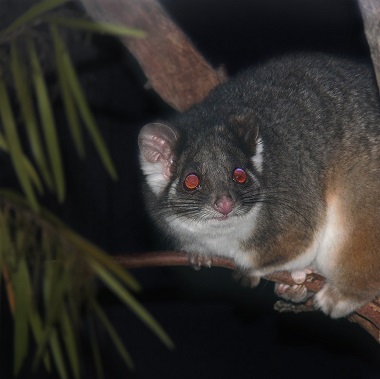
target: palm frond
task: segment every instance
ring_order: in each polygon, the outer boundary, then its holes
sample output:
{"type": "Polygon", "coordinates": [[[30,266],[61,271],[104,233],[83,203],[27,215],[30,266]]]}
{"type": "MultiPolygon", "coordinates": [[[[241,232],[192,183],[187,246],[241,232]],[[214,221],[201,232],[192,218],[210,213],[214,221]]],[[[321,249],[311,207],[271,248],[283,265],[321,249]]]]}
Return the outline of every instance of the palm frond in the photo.
{"type": "MultiPolygon", "coordinates": [[[[163,329],[144,307],[137,302],[128,289],[137,290],[141,287],[129,273],[122,269],[103,251],[74,232],[68,227],[56,219],[54,215],[42,208],[39,214],[31,212],[25,200],[13,192],[0,191],[0,228],[3,238],[0,244],[0,261],[2,270],[10,289],[8,294],[9,300],[14,303],[12,307],[14,312],[15,355],[14,372],[19,373],[28,352],[30,334],[33,338],[37,347],[34,364],[35,368],[42,362],[48,371],[53,363],[62,379],[69,377],[80,378],[81,369],[78,340],[75,330],[78,325],[80,310],[87,307],[108,333],[117,350],[130,368],[134,367],[131,358],[98,302],[95,289],[95,280],[99,280],[144,322],[168,348],[173,348],[173,342],[163,329]],[[37,271],[35,256],[39,252],[42,265],[37,271]],[[42,308],[39,293],[39,282],[42,286],[42,308]],[[30,236],[39,236],[37,239],[30,236]]],[[[98,345],[94,339],[91,346],[95,357],[100,353],[98,345]]],[[[98,370],[101,376],[102,369],[99,365],[98,370]]]]}
{"type": "Polygon", "coordinates": [[[48,166],[43,147],[43,143],[41,139],[36,113],[33,104],[33,100],[28,79],[29,72],[22,62],[21,56],[16,39],[11,42],[11,59],[10,63],[13,81],[20,106],[23,120],[28,137],[28,141],[31,147],[31,151],[44,180],[50,190],[53,186],[51,176],[48,166]]]}
{"type": "MultiPolygon", "coordinates": [[[[54,367],[61,379],[69,378],[80,379],[83,370],[80,357],[80,343],[77,333],[83,309],[89,309],[98,322],[108,333],[116,349],[129,367],[133,367],[132,358],[98,302],[96,295],[96,281],[100,281],[140,318],[167,347],[174,347],[171,339],[153,317],[136,301],[131,292],[141,290],[135,278],[117,264],[103,251],[73,231],[40,205],[38,199],[48,190],[56,193],[57,199],[61,202],[65,201],[66,183],[62,154],[57,127],[59,125],[53,106],[51,89],[48,84],[45,71],[46,57],[50,57],[50,50],[54,50],[54,66],[69,132],[80,158],[85,156],[84,132],[89,136],[104,166],[111,178],[116,179],[117,173],[110,154],[88,103],[65,40],[65,35],[73,30],[139,38],[145,35],[142,31],[123,26],[92,22],[86,19],[62,17],[64,10],[61,6],[71,0],[43,0],[33,6],[0,33],[0,45],[3,49],[0,71],[0,150],[9,154],[15,173],[25,197],[0,188],[0,279],[5,285],[5,290],[14,321],[14,374],[18,374],[22,369],[31,345],[36,345],[33,368],[42,364],[49,373],[54,367]]],[[[90,328],[91,346],[98,378],[105,376],[99,358],[101,354],[94,328],[90,328]]]]}
{"type": "Polygon", "coordinates": [[[39,208],[38,202],[36,197],[30,177],[24,163],[23,156],[24,156],[19,136],[17,131],[16,124],[11,105],[9,94],[3,78],[3,74],[0,67],[0,98],[2,99],[0,102],[0,116],[1,118],[6,140],[6,144],[9,150],[13,165],[21,186],[30,203],[33,210],[37,212],[39,208]]]}
{"type": "Polygon", "coordinates": [[[45,14],[49,11],[58,7],[72,0],[46,0],[38,2],[34,5],[27,11],[14,21],[4,30],[0,34],[0,40],[22,28],[26,25],[32,21],[45,14]]]}
{"type": "Polygon", "coordinates": [[[44,186],[57,194],[57,200],[64,202],[66,189],[62,155],[57,130],[57,120],[51,101],[52,97],[44,76],[44,60],[39,56],[49,56],[45,49],[51,45],[55,53],[55,69],[68,127],[79,157],[84,158],[85,154],[82,127],[87,131],[105,168],[113,179],[117,179],[117,173],[110,154],[86,99],[85,92],[82,88],[71,57],[59,28],[68,28],[72,30],[83,30],[89,33],[98,33],[138,38],[145,37],[143,31],[123,26],[104,23],[98,23],[79,17],[63,17],[62,5],[71,0],[45,0],[36,4],[0,33],[0,46],[6,47],[3,52],[10,51],[9,57],[5,54],[4,62],[8,62],[8,67],[0,68],[4,73],[0,84],[3,96],[6,100],[0,111],[2,115],[2,122],[0,126],[0,149],[5,143],[8,148],[4,150],[11,155],[13,165],[22,189],[34,210],[38,210],[38,198],[35,192],[37,190],[40,195],[44,193],[44,186]],[[23,123],[34,162],[27,158],[25,147],[20,143],[18,113],[22,116],[23,123]],[[15,94],[18,101],[19,111],[13,103],[10,93],[15,94]],[[46,25],[50,26],[50,43],[46,38],[46,25]],[[12,75],[6,75],[9,71],[12,75]]]}
{"type": "MultiPolygon", "coordinates": [[[[51,32],[56,54],[60,60],[59,64],[64,73],[67,82],[68,90],[72,97],[72,104],[77,103],[77,110],[81,116],[84,123],[94,143],[100,157],[109,174],[113,179],[117,179],[117,173],[107,148],[102,138],[97,126],[93,115],[88,104],[83,90],[78,79],[73,63],[71,61],[70,56],[55,26],[51,26],[51,32]]],[[[71,113],[68,117],[72,117],[71,113]]]]}
{"type": "Polygon", "coordinates": [[[127,27],[122,25],[118,25],[102,22],[95,22],[81,18],[73,18],[52,16],[48,16],[44,18],[44,22],[45,21],[52,24],[66,27],[67,28],[80,29],[91,32],[95,33],[106,34],[117,36],[131,37],[138,38],[143,38],[147,35],[144,31],[134,28],[127,27]]]}
{"type": "Polygon", "coordinates": [[[28,52],[31,64],[31,73],[40,117],[45,140],[55,184],[58,200],[63,203],[65,195],[65,183],[62,160],[53,111],[49,96],[47,87],[41,65],[33,40],[29,37],[27,42],[28,52]]]}

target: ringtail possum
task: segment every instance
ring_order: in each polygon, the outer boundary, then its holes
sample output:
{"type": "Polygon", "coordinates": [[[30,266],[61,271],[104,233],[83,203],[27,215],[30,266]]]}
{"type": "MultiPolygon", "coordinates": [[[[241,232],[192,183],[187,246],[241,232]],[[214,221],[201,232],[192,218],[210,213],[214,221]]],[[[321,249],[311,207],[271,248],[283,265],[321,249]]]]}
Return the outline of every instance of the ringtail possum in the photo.
{"type": "Polygon", "coordinates": [[[170,237],[178,249],[205,258],[217,256],[231,258],[241,270],[257,278],[282,270],[291,271],[301,282],[309,269],[326,277],[324,288],[314,296],[314,306],[334,318],[345,316],[380,294],[380,100],[372,67],[364,63],[318,53],[291,55],[267,61],[240,74],[214,89],[204,101],[167,122],[149,123],[142,128],[138,138],[141,166],[144,177],[147,208],[160,229],[170,237]]]}

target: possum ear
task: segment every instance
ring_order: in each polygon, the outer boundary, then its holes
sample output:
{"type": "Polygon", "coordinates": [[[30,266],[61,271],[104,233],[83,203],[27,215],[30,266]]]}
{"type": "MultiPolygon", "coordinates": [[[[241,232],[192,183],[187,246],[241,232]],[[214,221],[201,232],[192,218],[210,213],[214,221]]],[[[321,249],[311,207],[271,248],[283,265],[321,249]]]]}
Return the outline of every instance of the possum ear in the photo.
{"type": "Polygon", "coordinates": [[[247,144],[252,152],[255,152],[256,148],[256,144],[259,137],[259,120],[256,114],[250,110],[237,113],[231,113],[228,120],[232,128],[238,136],[244,140],[247,144]]]}
{"type": "Polygon", "coordinates": [[[179,133],[174,127],[161,123],[151,123],[144,126],[140,132],[138,138],[138,143],[140,151],[140,157],[141,167],[149,185],[156,194],[163,190],[172,176],[172,168],[175,155],[175,149],[179,139],[179,133]]]}

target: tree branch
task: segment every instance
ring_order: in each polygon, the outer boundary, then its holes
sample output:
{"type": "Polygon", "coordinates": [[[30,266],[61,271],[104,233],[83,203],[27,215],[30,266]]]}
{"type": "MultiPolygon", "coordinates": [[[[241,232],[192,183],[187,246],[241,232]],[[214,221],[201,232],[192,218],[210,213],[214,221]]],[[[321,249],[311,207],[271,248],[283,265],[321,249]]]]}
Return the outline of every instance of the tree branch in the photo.
{"type": "Polygon", "coordinates": [[[370,48],[372,60],[377,79],[378,86],[380,89],[380,42],[379,38],[380,34],[380,25],[379,21],[380,17],[380,2],[371,0],[358,0],[359,6],[363,20],[366,38],[370,48]]]}
{"type": "MultiPolygon", "coordinates": [[[[170,251],[159,251],[155,252],[128,254],[114,256],[114,259],[122,266],[128,269],[148,267],[177,266],[191,266],[188,256],[184,252],[170,251]]],[[[357,323],[375,338],[378,343],[380,343],[380,296],[371,302],[360,308],[353,314],[348,317],[349,320],[357,323]]],[[[323,286],[325,281],[323,277],[315,273],[308,275],[303,285],[310,291],[317,293],[323,286]]],[[[288,272],[277,272],[264,277],[264,279],[278,283],[282,283],[290,285],[296,284],[288,272]]],[[[234,270],[236,267],[233,261],[225,258],[215,257],[212,260],[212,267],[219,267],[234,270]]]]}
{"type": "Polygon", "coordinates": [[[147,32],[147,38],[121,38],[122,42],[136,58],[148,79],[150,84],[161,97],[165,101],[177,110],[182,111],[199,102],[217,85],[225,80],[225,75],[222,70],[214,70],[211,66],[202,56],[182,31],[173,22],[159,3],[154,0],[80,0],[91,17],[97,21],[114,23],[137,28],[147,32]]]}

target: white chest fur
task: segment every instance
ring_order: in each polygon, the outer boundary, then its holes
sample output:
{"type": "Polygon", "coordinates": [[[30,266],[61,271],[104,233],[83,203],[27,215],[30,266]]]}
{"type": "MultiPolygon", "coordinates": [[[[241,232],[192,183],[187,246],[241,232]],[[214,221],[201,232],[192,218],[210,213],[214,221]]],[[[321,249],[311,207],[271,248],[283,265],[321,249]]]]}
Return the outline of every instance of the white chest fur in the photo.
{"type": "Polygon", "coordinates": [[[261,206],[257,204],[247,215],[240,217],[232,217],[223,221],[213,220],[205,222],[199,221],[191,221],[187,222],[174,218],[169,221],[171,232],[176,235],[181,242],[181,249],[188,252],[204,255],[225,257],[234,260],[237,265],[242,268],[253,269],[257,276],[263,276],[279,270],[294,271],[303,270],[310,267],[323,275],[328,276],[331,266],[334,262],[345,233],[336,200],[329,203],[324,223],[316,234],[308,249],[294,259],[277,267],[268,267],[264,271],[254,265],[254,249],[249,253],[242,249],[242,243],[252,236],[261,206]]]}
{"type": "Polygon", "coordinates": [[[175,218],[168,219],[172,234],[176,234],[181,243],[181,249],[190,253],[224,257],[232,259],[241,267],[248,268],[252,267],[252,262],[249,258],[246,251],[242,250],[241,244],[251,236],[259,211],[260,205],[258,204],[249,212],[243,216],[239,216],[231,217],[225,220],[191,221],[186,221],[175,218]]]}

